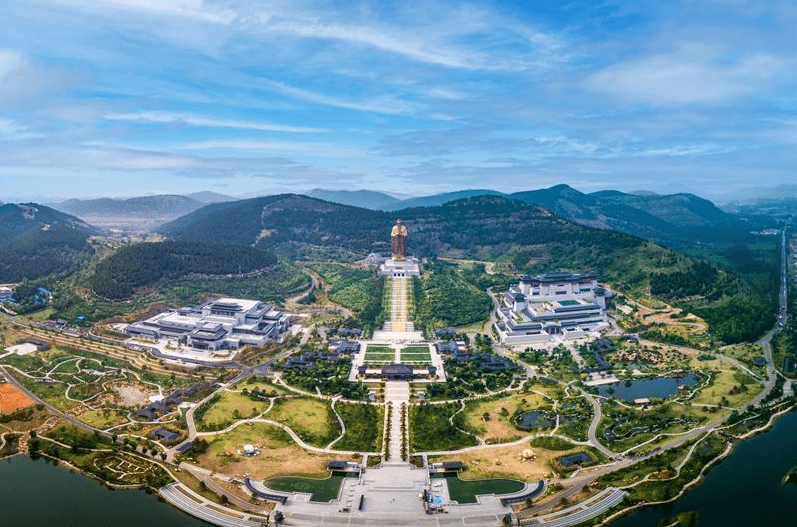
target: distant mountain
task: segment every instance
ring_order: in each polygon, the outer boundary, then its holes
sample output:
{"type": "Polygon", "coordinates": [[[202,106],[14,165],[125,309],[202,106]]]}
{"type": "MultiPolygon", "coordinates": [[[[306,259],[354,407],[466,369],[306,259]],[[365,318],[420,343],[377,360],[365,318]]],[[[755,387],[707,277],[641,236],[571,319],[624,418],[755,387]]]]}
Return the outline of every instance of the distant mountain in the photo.
{"type": "Polygon", "coordinates": [[[382,192],[366,190],[328,190],[317,188],[305,193],[309,197],[319,199],[335,203],[360,207],[369,209],[382,210],[396,203],[400,203],[402,201],[382,192]]]}
{"type": "Polygon", "coordinates": [[[495,190],[485,189],[470,189],[464,190],[406,199],[397,202],[390,206],[382,207],[382,210],[396,211],[408,208],[423,207],[433,207],[443,205],[450,202],[480,196],[490,195],[499,196],[503,196],[504,194],[495,190]]]}
{"type": "Polygon", "coordinates": [[[6,204],[0,206],[0,282],[13,282],[26,278],[31,279],[75,268],[89,258],[93,251],[88,242],[88,237],[100,233],[97,229],[77,218],[36,203],[6,204]]]}
{"type": "Polygon", "coordinates": [[[737,205],[747,205],[754,204],[761,201],[777,201],[786,198],[797,199],[797,184],[782,184],[777,186],[765,187],[751,187],[719,195],[716,197],[716,201],[724,206],[737,205]]]}
{"type": "Polygon", "coordinates": [[[121,199],[104,198],[84,200],[74,199],[51,205],[56,209],[79,217],[89,223],[112,233],[136,233],[149,232],[157,226],[202,207],[205,203],[189,197],[178,195],[155,195],[121,199]]]}
{"type": "Polygon", "coordinates": [[[186,195],[188,197],[206,204],[222,202],[235,201],[236,198],[227,195],[214,192],[210,191],[202,191],[200,192],[191,193],[186,195]]]}
{"type": "Polygon", "coordinates": [[[729,238],[738,238],[740,232],[750,231],[751,226],[735,216],[721,210],[709,201],[691,194],[658,195],[654,194],[631,194],[610,190],[585,194],[566,185],[558,185],[547,189],[519,192],[509,195],[509,197],[541,206],[571,221],[596,228],[616,230],[666,244],[693,243],[697,241],[714,241],[729,238]]]}
{"type": "Polygon", "coordinates": [[[504,195],[500,192],[487,189],[477,189],[465,190],[419,197],[400,198],[381,192],[366,190],[347,191],[343,190],[327,190],[316,188],[304,194],[310,197],[336,203],[364,208],[373,210],[396,211],[408,208],[438,206],[452,201],[484,195],[504,195]]]}
{"type": "Polygon", "coordinates": [[[739,233],[761,227],[759,219],[749,216],[743,219],[720,209],[709,201],[691,194],[661,195],[644,191],[630,193],[608,190],[586,194],[563,184],[544,189],[518,192],[509,194],[487,189],[474,189],[399,200],[382,193],[367,191],[329,191],[317,189],[308,194],[318,199],[376,210],[397,212],[407,208],[434,207],[462,199],[480,196],[502,196],[541,206],[570,221],[595,228],[615,230],[670,245],[693,244],[699,241],[708,242],[737,237],[739,233]]]}
{"type": "Polygon", "coordinates": [[[197,209],[204,205],[203,201],[180,195],[157,195],[151,196],[136,197],[127,199],[117,199],[105,198],[84,200],[74,199],[52,205],[56,209],[66,213],[78,215],[85,214],[91,215],[102,214],[115,214],[122,215],[137,214],[182,215],[197,209]]]}

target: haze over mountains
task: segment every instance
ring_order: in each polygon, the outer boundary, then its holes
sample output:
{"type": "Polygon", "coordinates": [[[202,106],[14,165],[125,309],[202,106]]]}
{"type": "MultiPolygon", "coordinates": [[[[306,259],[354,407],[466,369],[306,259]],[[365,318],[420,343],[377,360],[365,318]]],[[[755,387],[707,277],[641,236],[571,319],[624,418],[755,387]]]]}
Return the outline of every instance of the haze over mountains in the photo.
{"type": "MultiPolygon", "coordinates": [[[[330,202],[372,210],[395,212],[417,207],[435,207],[458,200],[479,196],[499,196],[541,206],[570,221],[595,228],[615,230],[670,245],[717,241],[739,232],[769,226],[758,217],[752,223],[749,216],[755,213],[754,208],[740,209],[746,216],[725,212],[707,200],[691,194],[660,195],[646,192],[628,193],[611,190],[584,193],[563,184],[544,189],[523,191],[507,194],[489,189],[471,189],[420,197],[402,198],[382,192],[367,190],[340,191],[316,188],[305,194],[310,197],[330,202]]],[[[206,207],[210,213],[233,203],[248,201],[213,192],[201,192],[186,196],[178,195],[159,195],[120,199],[105,198],[81,200],[74,199],[52,204],[53,208],[79,217],[88,223],[114,234],[131,234],[150,233],[157,230],[159,226],[206,207]]]]}

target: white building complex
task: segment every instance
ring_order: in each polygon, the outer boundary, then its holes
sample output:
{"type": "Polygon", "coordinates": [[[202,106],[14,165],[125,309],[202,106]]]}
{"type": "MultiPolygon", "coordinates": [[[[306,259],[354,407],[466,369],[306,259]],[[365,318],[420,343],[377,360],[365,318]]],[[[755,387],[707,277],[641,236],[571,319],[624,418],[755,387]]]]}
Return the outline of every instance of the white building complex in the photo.
{"type": "Polygon", "coordinates": [[[208,300],[194,307],[185,307],[165,312],[127,326],[126,331],[132,337],[141,337],[149,339],[186,339],[186,344],[194,348],[211,350],[226,349],[237,349],[244,345],[263,345],[270,340],[277,339],[290,325],[288,315],[268,304],[252,300],[224,298],[216,300],[208,300]]]}
{"type": "Polygon", "coordinates": [[[572,274],[565,272],[551,272],[533,277],[524,276],[518,285],[510,287],[504,298],[505,307],[498,309],[499,319],[497,327],[501,340],[510,345],[526,345],[551,341],[555,338],[565,339],[585,336],[588,332],[602,328],[608,323],[605,312],[614,294],[597,284],[597,273],[572,274]]]}

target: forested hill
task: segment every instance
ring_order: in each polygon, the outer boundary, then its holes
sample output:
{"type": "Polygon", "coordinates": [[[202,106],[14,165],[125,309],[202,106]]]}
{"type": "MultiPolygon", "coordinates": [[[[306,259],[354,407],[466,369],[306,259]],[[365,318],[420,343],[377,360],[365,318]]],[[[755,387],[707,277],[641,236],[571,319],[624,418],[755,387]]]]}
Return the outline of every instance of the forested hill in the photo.
{"type": "MultiPolygon", "coordinates": [[[[613,231],[591,228],[569,222],[540,207],[498,196],[481,196],[448,203],[442,206],[401,210],[400,217],[410,229],[409,250],[419,256],[443,256],[485,259],[510,259],[518,271],[528,270],[537,265],[576,270],[595,269],[611,279],[636,288],[649,288],[651,275],[674,269],[690,269],[692,260],[633,236],[613,231]]],[[[389,251],[389,232],[399,213],[376,211],[326,202],[304,196],[290,194],[208,206],[164,226],[160,232],[178,240],[193,241],[223,241],[274,248],[289,241],[319,246],[340,247],[363,254],[389,251]]],[[[705,286],[697,283],[693,288],[705,286]]]]}
{"type": "Polygon", "coordinates": [[[162,278],[173,279],[191,274],[221,276],[226,275],[240,275],[267,268],[277,263],[276,257],[269,251],[247,246],[216,243],[170,242],[144,243],[127,246],[100,262],[89,280],[92,289],[99,295],[106,298],[115,299],[130,297],[136,288],[153,284],[162,278]]]}
{"type": "Polygon", "coordinates": [[[653,195],[639,195],[610,190],[584,194],[566,185],[558,185],[547,189],[513,193],[509,197],[542,206],[567,219],[588,226],[615,230],[635,235],[661,243],[674,244],[738,239],[741,233],[760,227],[750,225],[740,218],[722,211],[711,202],[692,194],[653,195]]]}
{"type": "Polygon", "coordinates": [[[99,233],[96,229],[77,218],[38,204],[29,203],[25,204],[7,204],[0,206],[0,282],[15,282],[26,278],[31,279],[76,268],[90,257],[93,251],[88,242],[88,237],[99,233]]]}

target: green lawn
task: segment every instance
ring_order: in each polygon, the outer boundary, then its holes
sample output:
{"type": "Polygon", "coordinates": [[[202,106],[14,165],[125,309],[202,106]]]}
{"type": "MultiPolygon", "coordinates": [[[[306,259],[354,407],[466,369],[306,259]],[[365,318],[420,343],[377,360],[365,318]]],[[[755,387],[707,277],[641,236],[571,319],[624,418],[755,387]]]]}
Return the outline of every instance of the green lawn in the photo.
{"type": "Polygon", "coordinates": [[[401,354],[408,353],[430,353],[429,345],[424,345],[422,346],[408,346],[401,349],[401,354]]]}
{"type": "Polygon", "coordinates": [[[402,350],[400,357],[400,362],[431,362],[431,354],[427,352],[428,353],[407,353],[402,350]]]}
{"type": "Polygon", "coordinates": [[[278,399],[269,413],[268,418],[286,425],[294,431],[304,441],[313,446],[324,447],[340,434],[340,425],[328,402],[306,397],[298,397],[287,399],[278,399]]]}
{"type": "Polygon", "coordinates": [[[364,362],[377,363],[383,363],[388,362],[392,363],[395,359],[395,354],[393,353],[388,354],[384,353],[366,353],[364,360],[364,362]]]}
{"type": "Polygon", "coordinates": [[[374,352],[377,353],[394,353],[394,349],[392,347],[385,345],[377,345],[369,344],[366,348],[366,353],[374,352]]]}
{"type": "Polygon", "coordinates": [[[220,393],[220,399],[211,406],[202,417],[202,421],[206,423],[221,423],[229,421],[247,418],[254,417],[267,409],[269,405],[269,400],[255,400],[239,392],[230,392],[226,391],[220,393]]]}

